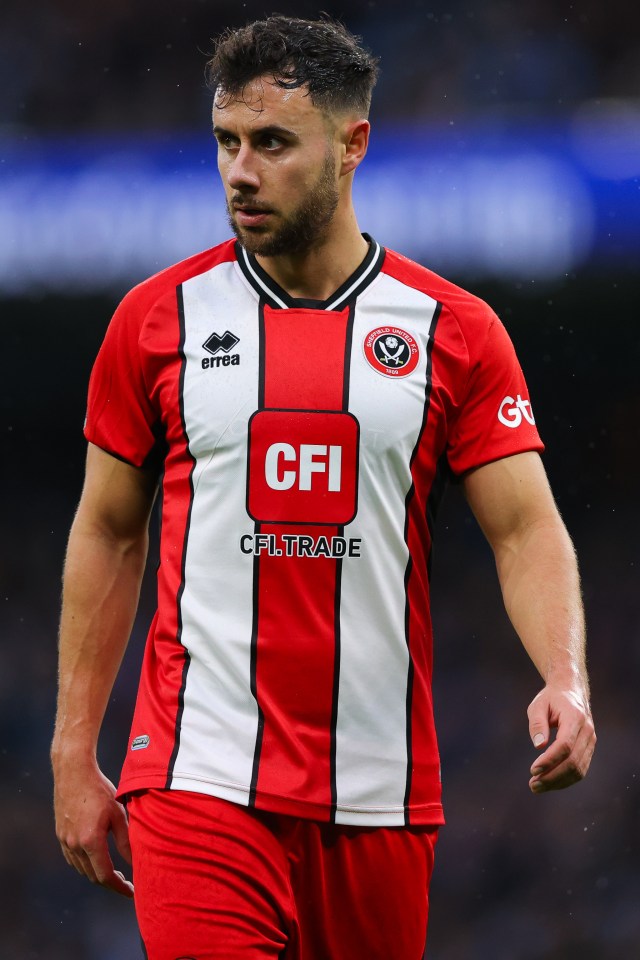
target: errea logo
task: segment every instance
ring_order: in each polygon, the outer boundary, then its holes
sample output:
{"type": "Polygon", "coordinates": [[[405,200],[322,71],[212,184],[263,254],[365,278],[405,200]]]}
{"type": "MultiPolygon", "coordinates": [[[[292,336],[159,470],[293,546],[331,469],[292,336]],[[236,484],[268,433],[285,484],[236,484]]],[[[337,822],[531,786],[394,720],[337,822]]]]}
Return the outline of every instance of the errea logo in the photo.
{"type": "Polygon", "coordinates": [[[213,356],[202,358],[201,364],[203,369],[212,369],[222,366],[239,365],[241,356],[237,353],[233,354],[229,353],[239,342],[239,338],[228,330],[221,335],[215,332],[210,335],[202,346],[213,356]]]}
{"type": "Polygon", "coordinates": [[[499,421],[505,426],[509,428],[518,428],[524,419],[532,425],[536,423],[531,409],[531,405],[529,399],[523,399],[519,393],[515,399],[510,396],[505,397],[499,407],[498,416],[499,421]]]}

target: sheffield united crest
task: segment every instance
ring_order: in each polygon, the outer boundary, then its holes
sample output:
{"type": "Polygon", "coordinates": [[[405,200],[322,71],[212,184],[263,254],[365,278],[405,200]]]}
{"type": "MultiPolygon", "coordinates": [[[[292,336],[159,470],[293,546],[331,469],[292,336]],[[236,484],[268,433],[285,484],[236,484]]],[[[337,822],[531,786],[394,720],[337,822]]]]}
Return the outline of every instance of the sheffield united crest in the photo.
{"type": "Polygon", "coordinates": [[[370,331],[365,338],[363,346],[365,356],[371,367],[379,373],[388,377],[405,377],[412,373],[417,366],[420,354],[418,344],[414,337],[402,329],[394,326],[383,326],[370,331]]]}

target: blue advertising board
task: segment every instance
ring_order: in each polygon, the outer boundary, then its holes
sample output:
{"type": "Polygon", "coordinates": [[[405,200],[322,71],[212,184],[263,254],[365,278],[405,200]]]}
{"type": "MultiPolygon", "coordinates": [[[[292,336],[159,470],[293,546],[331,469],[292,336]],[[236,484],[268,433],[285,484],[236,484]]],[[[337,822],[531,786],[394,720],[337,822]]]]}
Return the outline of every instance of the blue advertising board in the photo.
{"type": "MultiPolygon", "coordinates": [[[[517,279],[523,282],[552,281],[582,268],[633,269],[640,259],[640,118],[633,116],[624,124],[613,124],[608,113],[606,130],[600,123],[460,125],[430,129],[384,128],[374,131],[370,151],[355,180],[355,197],[360,226],[385,244],[455,279],[474,278],[517,279]]],[[[85,291],[118,291],[174,262],[225,239],[229,234],[222,190],[217,176],[213,137],[169,137],[52,140],[0,139],[0,294],[13,296],[36,290],[78,293],[85,291]]]]}

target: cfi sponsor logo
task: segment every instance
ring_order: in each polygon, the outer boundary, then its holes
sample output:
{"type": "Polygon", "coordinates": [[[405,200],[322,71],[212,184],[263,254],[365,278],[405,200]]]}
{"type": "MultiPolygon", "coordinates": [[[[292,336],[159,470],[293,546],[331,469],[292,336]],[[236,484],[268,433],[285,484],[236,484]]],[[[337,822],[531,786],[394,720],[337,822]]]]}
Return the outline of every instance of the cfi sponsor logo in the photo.
{"type": "Polygon", "coordinates": [[[497,416],[500,422],[505,426],[509,428],[515,428],[519,427],[524,419],[531,425],[535,425],[535,420],[531,409],[531,405],[529,399],[523,399],[519,393],[516,398],[509,396],[505,397],[500,405],[497,416]]]}
{"type": "Polygon", "coordinates": [[[418,343],[413,336],[403,329],[393,326],[385,326],[374,329],[367,334],[363,343],[364,355],[371,367],[377,372],[386,377],[405,377],[411,374],[417,367],[420,355],[418,343]]]}
{"type": "Polygon", "coordinates": [[[203,346],[212,356],[202,358],[201,364],[203,369],[213,369],[223,366],[234,366],[240,364],[240,355],[237,353],[231,354],[231,350],[239,343],[239,338],[227,329],[221,336],[216,331],[210,335],[204,343],[203,346]]]}
{"type": "Polygon", "coordinates": [[[249,467],[247,477],[247,511],[252,518],[259,522],[343,525],[352,521],[357,510],[359,423],[350,413],[336,411],[262,410],[253,414],[249,424],[249,467]]]}

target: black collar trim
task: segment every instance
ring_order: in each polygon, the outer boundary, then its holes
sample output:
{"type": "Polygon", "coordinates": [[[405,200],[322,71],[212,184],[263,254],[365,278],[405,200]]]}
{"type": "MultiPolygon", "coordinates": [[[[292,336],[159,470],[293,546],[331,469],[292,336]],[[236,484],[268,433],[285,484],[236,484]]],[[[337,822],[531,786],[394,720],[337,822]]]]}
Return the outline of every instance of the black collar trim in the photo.
{"type": "Polygon", "coordinates": [[[328,299],[323,301],[292,297],[261,267],[254,255],[248,253],[240,243],[236,241],[235,250],[238,263],[246,279],[264,301],[273,308],[288,309],[305,308],[329,311],[342,310],[347,303],[352,301],[373,281],[380,271],[385,257],[386,250],[368,235],[362,234],[369,244],[369,250],[360,265],[354,272],[328,299]]]}

